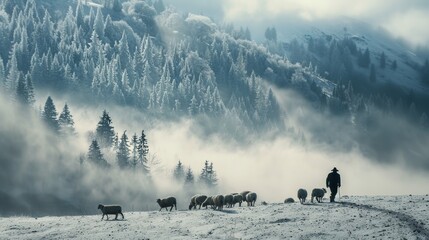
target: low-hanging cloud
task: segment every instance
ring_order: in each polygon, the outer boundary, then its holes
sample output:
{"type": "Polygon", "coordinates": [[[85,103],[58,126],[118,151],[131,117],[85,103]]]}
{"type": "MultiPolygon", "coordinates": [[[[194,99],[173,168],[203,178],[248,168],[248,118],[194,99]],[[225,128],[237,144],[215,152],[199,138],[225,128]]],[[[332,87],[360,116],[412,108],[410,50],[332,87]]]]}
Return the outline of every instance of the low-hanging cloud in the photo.
{"type": "Polygon", "coordinates": [[[370,0],[356,1],[329,0],[325,1],[320,1],[304,0],[300,1],[286,0],[238,0],[204,1],[186,0],[174,1],[170,0],[165,2],[178,8],[179,10],[192,12],[207,15],[217,20],[221,20],[243,26],[247,26],[251,29],[253,33],[262,34],[266,27],[279,25],[288,28],[293,27],[286,25],[294,24],[302,25],[309,21],[313,24],[322,21],[335,20],[340,17],[348,17],[371,24],[374,28],[383,27],[394,36],[401,38],[414,45],[429,46],[429,33],[426,29],[424,24],[428,22],[429,12],[429,3],[424,0],[415,0],[411,1],[401,0],[386,0],[374,1],[370,0]]]}
{"type": "MultiPolygon", "coordinates": [[[[296,135],[286,132],[268,136],[261,134],[257,136],[250,136],[242,141],[229,138],[219,124],[219,133],[213,133],[209,136],[204,136],[204,124],[196,124],[195,120],[188,119],[174,120],[159,120],[149,117],[144,113],[128,108],[112,106],[84,106],[68,102],[80,137],[76,139],[60,141],[46,130],[33,110],[22,110],[4,100],[0,101],[1,124],[0,129],[0,213],[4,215],[11,214],[49,215],[96,213],[96,204],[101,203],[117,203],[122,205],[125,211],[158,210],[155,199],[170,196],[177,196],[179,209],[186,209],[192,194],[199,193],[209,195],[219,193],[224,194],[249,190],[257,192],[259,201],[281,202],[288,197],[295,197],[297,189],[302,187],[310,190],[315,187],[324,187],[326,176],[334,166],[339,169],[343,179],[342,195],[378,195],[427,194],[428,171],[424,168],[418,169],[414,159],[410,159],[408,164],[402,161],[377,161],[366,155],[354,144],[337,144],[341,142],[353,142],[353,137],[341,131],[347,128],[334,118],[325,119],[314,111],[302,100],[291,92],[276,90],[276,96],[284,103],[289,103],[283,106],[287,112],[287,124],[303,132],[309,140],[304,143],[296,139],[296,135]],[[87,162],[80,166],[79,159],[80,155],[87,152],[89,143],[85,133],[94,130],[104,107],[112,118],[115,130],[120,133],[126,130],[129,136],[144,129],[149,141],[150,153],[153,159],[150,179],[131,171],[120,170],[115,167],[107,170],[95,167],[87,162]],[[212,161],[219,180],[218,186],[215,192],[205,188],[183,188],[183,184],[173,181],[172,176],[173,169],[178,161],[191,168],[197,180],[205,160],[212,161]],[[318,142],[319,138],[330,135],[334,139],[339,138],[337,142],[329,143],[318,142]],[[324,126],[324,132],[318,132],[319,127],[324,126]]],[[[66,100],[54,98],[59,107],[66,100]]],[[[110,160],[113,165],[115,161],[114,156],[110,160]]]]}

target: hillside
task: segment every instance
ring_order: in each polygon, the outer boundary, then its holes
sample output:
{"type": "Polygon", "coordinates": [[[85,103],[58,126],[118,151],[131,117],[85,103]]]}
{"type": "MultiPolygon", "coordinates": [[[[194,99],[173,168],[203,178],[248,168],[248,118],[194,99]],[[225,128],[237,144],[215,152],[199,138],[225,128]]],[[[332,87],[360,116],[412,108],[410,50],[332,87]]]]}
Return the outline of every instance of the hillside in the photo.
{"type": "Polygon", "coordinates": [[[303,92],[311,101],[320,102],[321,95],[317,88],[311,88],[313,72],[298,75],[302,68],[277,55],[273,55],[262,46],[248,40],[234,37],[207,17],[193,14],[183,15],[163,6],[162,1],[107,1],[101,4],[90,1],[70,1],[55,5],[48,1],[36,1],[28,0],[12,6],[7,0],[2,6],[0,25],[2,46],[0,53],[2,61],[0,79],[2,89],[13,99],[25,102],[33,102],[22,91],[34,92],[36,100],[47,92],[53,94],[69,94],[74,96],[70,101],[96,104],[110,104],[133,107],[152,116],[170,119],[175,118],[204,116],[224,121],[226,129],[234,125],[245,129],[249,127],[259,129],[282,129],[284,112],[280,110],[278,102],[271,89],[272,85],[294,88],[303,92]],[[25,78],[28,83],[22,86],[23,90],[18,91],[17,87],[25,78]],[[294,74],[300,83],[290,80],[294,74]]]}
{"type": "Polygon", "coordinates": [[[258,202],[256,207],[237,207],[216,212],[210,209],[195,210],[191,211],[183,210],[168,212],[135,212],[125,211],[125,220],[100,220],[101,214],[92,216],[52,217],[31,218],[25,216],[5,218],[0,218],[0,239],[69,239],[73,238],[86,239],[422,239],[429,239],[429,231],[427,227],[429,196],[409,196],[376,196],[372,197],[360,196],[344,197],[340,203],[307,203],[303,205],[296,203],[289,204],[277,203],[262,205],[258,202]]]}

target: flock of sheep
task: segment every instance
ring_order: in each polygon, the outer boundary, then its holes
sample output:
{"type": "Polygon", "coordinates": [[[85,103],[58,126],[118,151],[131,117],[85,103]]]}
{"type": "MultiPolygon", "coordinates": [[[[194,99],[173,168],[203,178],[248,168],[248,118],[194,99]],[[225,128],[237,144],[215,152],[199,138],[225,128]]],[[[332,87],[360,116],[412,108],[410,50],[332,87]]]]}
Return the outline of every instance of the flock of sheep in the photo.
{"type": "MultiPolygon", "coordinates": [[[[209,205],[213,209],[223,210],[223,207],[232,208],[238,203],[241,208],[242,202],[246,201],[248,206],[254,206],[257,199],[257,194],[254,192],[248,191],[244,191],[240,193],[235,193],[224,195],[216,195],[212,196],[200,195],[196,195],[191,198],[189,206],[189,210],[196,209],[197,205],[201,210],[201,206],[207,209],[209,205]]],[[[119,213],[124,219],[121,206],[115,205],[105,205],[99,204],[98,208],[102,211],[102,221],[105,215],[109,220],[108,215],[115,215],[115,219],[117,219],[119,213]]],[[[177,210],[177,202],[175,197],[166,197],[168,198],[160,199],[156,200],[160,207],[159,212],[164,208],[168,211],[172,211],[173,207],[177,210]]]]}
{"type": "MultiPolygon", "coordinates": [[[[196,209],[197,205],[201,210],[201,207],[205,207],[207,209],[210,205],[212,209],[223,210],[223,207],[232,208],[238,203],[241,207],[241,203],[245,201],[247,202],[247,206],[254,206],[257,198],[257,194],[253,192],[249,191],[245,191],[240,193],[235,193],[224,195],[216,195],[212,196],[200,195],[195,195],[190,199],[189,210],[196,209]]],[[[170,212],[174,206],[177,211],[176,203],[176,199],[173,197],[169,197],[164,199],[157,199],[157,203],[158,203],[160,207],[160,212],[164,208],[168,209],[170,206],[170,212]]]]}
{"type": "MultiPolygon", "coordinates": [[[[212,209],[223,210],[223,207],[232,208],[238,203],[241,208],[242,202],[247,202],[247,206],[254,206],[257,199],[257,194],[254,192],[248,191],[244,191],[240,193],[233,193],[225,195],[213,195],[215,196],[197,195],[193,196],[190,200],[189,209],[190,210],[203,207],[208,208],[210,205],[212,209]]],[[[116,205],[101,205],[101,204],[97,207],[103,212],[102,221],[106,214],[108,221],[108,215],[116,215],[115,219],[117,219],[119,213],[124,219],[121,207],[116,205]]],[[[172,211],[173,207],[177,210],[177,202],[175,197],[170,197],[162,199],[157,199],[156,203],[158,203],[160,207],[159,212],[164,208],[167,210],[172,211]]],[[[316,188],[312,190],[311,199],[312,203],[315,197],[319,203],[322,201],[323,197],[327,190],[323,188],[316,188]]],[[[305,202],[308,195],[306,189],[299,189],[297,194],[298,200],[299,198],[301,205],[305,202]]],[[[291,203],[295,201],[291,198],[285,199],[285,203],[291,203]]]]}

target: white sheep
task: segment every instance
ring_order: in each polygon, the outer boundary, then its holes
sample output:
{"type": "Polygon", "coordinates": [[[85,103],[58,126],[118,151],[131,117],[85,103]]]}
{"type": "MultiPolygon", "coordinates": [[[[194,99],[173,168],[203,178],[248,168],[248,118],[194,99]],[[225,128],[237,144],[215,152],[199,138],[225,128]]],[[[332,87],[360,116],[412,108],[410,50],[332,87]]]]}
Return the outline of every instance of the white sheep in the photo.
{"type": "Polygon", "coordinates": [[[234,207],[236,203],[239,203],[239,207],[241,207],[241,202],[242,204],[243,199],[242,195],[238,194],[234,194],[236,195],[233,195],[233,205],[234,207]]]}
{"type": "Polygon", "coordinates": [[[227,208],[231,208],[233,205],[233,195],[229,194],[228,194],[224,196],[224,206],[225,204],[227,208]]]}
{"type": "Polygon", "coordinates": [[[255,203],[257,199],[257,194],[254,192],[249,192],[246,196],[246,201],[248,206],[255,206],[255,203]]]}
{"type": "Polygon", "coordinates": [[[117,218],[119,213],[120,215],[121,213],[122,219],[124,219],[124,215],[123,215],[121,206],[115,205],[105,205],[99,204],[98,207],[102,212],[103,213],[101,221],[104,217],[106,215],[108,221],[109,218],[108,216],[109,214],[114,215],[112,214],[116,215],[115,217],[115,221],[117,218]]]}
{"type": "Polygon", "coordinates": [[[177,198],[171,197],[167,197],[169,198],[161,199],[157,199],[157,201],[155,201],[159,204],[160,208],[159,212],[160,210],[161,212],[162,208],[166,208],[166,210],[168,211],[167,207],[171,207],[170,210],[171,211],[174,205],[175,209],[176,210],[177,210],[176,199],[177,198]]]}
{"type": "Polygon", "coordinates": [[[207,198],[207,196],[205,195],[196,195],[192,197],[191,200],[189,207],[189,210],[193,209],[192,208],[196,209],[197,204],[198,205],[200,210],[201,208],[201,206],[207,198]]]}
{"type": "Polygon", "coordinates": [[[223,210],[224,200],[224,196],[222,195],[218,195],[214,197],[213,196],[214,209],[223,210]]]}
{"type": "Polygon", "coordinates": [[[207,199],[203,202],[202,207],[206,207],[206,210],[208,206],[212,206],[215,205],[213,200],[215,196],[209,196],[211,197],[207,197],[207,199]]]}
{"type": "Polygon", "coordinates": [[[242,196],[243,201],[246,201],[246,195],[252,191],[244,191],[239,194],[242,196]]]}
{"type": "Polygon", "coordinates": [[[327,192],[325,188],[316,188],[312,190],[311,199],[312,204],[313,202],[314,196],[316,199],[319,203],[323,201],[322,200],[324,196],[325,193],[327,192]]]}
{"type": "Polygon", "coordinates": [[[302,204],[305,202],[307,195],[308,195],[306,190],[301,188],[298,191],[297,196],[300,201],[301,205],[302,204]]]}

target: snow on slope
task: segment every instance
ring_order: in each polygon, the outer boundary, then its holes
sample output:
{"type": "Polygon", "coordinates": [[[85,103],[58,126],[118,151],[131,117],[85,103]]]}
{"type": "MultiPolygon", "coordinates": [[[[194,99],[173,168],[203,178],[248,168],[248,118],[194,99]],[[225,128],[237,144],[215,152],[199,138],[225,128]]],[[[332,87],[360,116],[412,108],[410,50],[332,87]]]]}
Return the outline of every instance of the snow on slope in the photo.
{"type": "MultiPolygon", "coordinates": [[[[282,40],[290,41],[294,39],[307,43],[307,36],[320,37],[329,35],[337,39],[341,39],[346,36],[353,39],[359,48],[364,50],[368,47],[371,57],[371,62],[377,67],[377,81],[382,82],[390,82],[408,88],[412,89],[418,92],[427,93],[429,89],[428,86],[423,85],[421,81],[418,73],[413,67],[413,65],[422,65],[424,60],[412,52],[411,48],[406,46],[387,34],[383,29],[377,29],[367,23],[345,17],[336,19],[314,22],[300,22],[292,26],[287,25],[282,28],[278,28],[281,33],[282,40]],[[386,56],[386,68],[381,70],[379,66],[380,56],[383,51],[386,56]],[[391,69],[391,64],[396,59],[398,68],[395,70],[391,69]]],[[[369,75],[369,69],[360,68],[355,65],[355,69],[359,69],[363,73],[369,75]]]]}
{"type": "Polygon", "coordinates": [[[28,217],[20,217],[0,218],[0,239],[68,239],[72,238],[85,239],[429,239],[429,196],[365,196],[344,198],[338,203],[307,203],[303,205],[298,203],[288,204],[276,203],[265,205],[258,204],[254,207],[237,207],[221,211],[205,210],[162,212],[124,212],[125,220],[117,220],[101,221],[101,214],[93,216],[53,217],[32,218],[28,217]]]}

